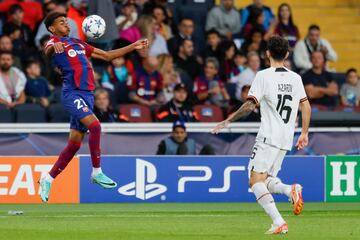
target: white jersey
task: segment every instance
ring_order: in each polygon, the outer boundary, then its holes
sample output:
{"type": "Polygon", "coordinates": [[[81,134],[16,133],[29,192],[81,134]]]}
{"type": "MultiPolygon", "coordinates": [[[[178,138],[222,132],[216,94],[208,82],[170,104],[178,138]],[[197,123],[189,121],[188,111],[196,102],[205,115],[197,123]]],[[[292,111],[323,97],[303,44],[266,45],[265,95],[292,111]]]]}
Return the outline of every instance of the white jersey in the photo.
{"type": "Polygon", "coordinates": [[[260,106],[261,120],[261,125],[256,140],[264,142],[284,150],[291,150],[293,143],[293,139],[296,119],[298,113],[299,103],[307,100],[307,98],[301,77],[297,74],[285,68],[275,68],[271,67],[257,73],[249,91],[248,99],[252,99],[260,106]]]}

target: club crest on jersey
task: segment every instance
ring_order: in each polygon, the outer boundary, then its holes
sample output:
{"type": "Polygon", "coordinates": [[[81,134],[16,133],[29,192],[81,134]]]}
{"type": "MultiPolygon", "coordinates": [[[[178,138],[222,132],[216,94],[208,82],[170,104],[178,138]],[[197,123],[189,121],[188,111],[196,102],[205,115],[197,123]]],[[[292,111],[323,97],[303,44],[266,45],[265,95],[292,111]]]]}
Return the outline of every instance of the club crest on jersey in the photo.
{"type": "Polygon", "coordinates": [[[70,57],[74,57],[78,55],[78,54],[81,55],[85,54],[85,50],[78,50],[70,49],[68,52],[68,56],[70,57]]]}
{"type": "Polygon", "coordinates": [[[82,108],[83,112],[89,112],[89,108],[88,107],[84,107],[82,108]]]}
{"type": "Polygon", "coordinates": [[[78,54],[74,51],[76,50],[71,49],[68,51],[68,55],[71,57],[74,57],[78,54]]]}

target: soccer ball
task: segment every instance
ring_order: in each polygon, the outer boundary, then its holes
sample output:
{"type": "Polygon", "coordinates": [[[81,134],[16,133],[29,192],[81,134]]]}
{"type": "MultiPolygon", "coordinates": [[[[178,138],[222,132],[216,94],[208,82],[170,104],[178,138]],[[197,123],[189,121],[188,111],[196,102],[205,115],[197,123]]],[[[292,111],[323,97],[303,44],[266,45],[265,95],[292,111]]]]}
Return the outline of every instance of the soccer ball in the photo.
{"type": "Polygon", "coordinates": [[[97,39],[101,37],[105,33],[106,25],[104,19],[97,15],[90,15],[85,18],[82,23],[82,30],[86,37],[90,39],[97,39]]]}

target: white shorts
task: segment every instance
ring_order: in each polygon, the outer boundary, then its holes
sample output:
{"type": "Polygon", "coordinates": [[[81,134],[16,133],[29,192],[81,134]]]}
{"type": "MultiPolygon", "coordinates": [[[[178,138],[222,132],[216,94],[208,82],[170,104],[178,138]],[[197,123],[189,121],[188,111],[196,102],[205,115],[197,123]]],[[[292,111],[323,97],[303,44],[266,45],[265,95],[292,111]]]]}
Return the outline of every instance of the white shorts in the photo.
{"type": "Polygon", "coordinates": [[[287,151],[288,150],[283,150],[271,145],[259,141],[254,144],[252,155],[249,162],[248,169],[249,179],[252,171],[259,173],[267,173],[271,176],[276,177],[281,168],[282,163],[287,151]]]}

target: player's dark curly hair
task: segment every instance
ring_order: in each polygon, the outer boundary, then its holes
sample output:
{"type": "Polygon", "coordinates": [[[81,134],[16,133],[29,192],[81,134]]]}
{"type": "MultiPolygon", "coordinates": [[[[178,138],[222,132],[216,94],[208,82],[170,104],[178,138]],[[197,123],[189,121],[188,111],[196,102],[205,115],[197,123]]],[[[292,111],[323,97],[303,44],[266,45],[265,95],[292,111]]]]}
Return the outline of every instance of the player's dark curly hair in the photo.
{"type": "Polygon", "coordinates": [[[269,51],[272,58],[277,61],[281,61],[285,59],[287,53],[289,48],[288,40],[285,39],[279,36],[272,36],[268,41],[267,46],[269,51]]]}
{"type": "Polygon", "coordinates": [[[50,12],[46,17],[44,21],[46,27],[49,32],[49,27],[54,23],[57,18],[62,17],[67,17],[66,13],[56,12],[57,11],[53,12],[50,12]]]}

